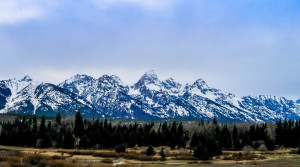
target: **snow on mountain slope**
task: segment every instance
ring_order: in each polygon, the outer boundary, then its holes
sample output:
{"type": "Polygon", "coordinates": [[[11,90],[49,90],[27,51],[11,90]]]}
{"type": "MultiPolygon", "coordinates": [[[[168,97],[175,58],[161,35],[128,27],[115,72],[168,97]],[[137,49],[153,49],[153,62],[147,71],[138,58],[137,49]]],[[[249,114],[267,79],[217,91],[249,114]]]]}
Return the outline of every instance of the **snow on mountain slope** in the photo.
{"type": "Polygon", "coordinates": [[[79,97],[75,94],[51,84],[40,83],[31,79],[29,76],[25,76],[24,78],[20,80],[15,79],[0,81],[0,91],[2,96],[4,100],[1,102],[1,106],[3,106],[0,111],[2,113],[8,113],[6,112],[15,113],[31,114],[46,115],[55,115],[59,112],[65,115],[73,114],[79,109],[83,110],[83,114],[96,115],[100,115],[96,111],[96,109],[84,99],[79,97]]]}
{"type": "Polygon", "coordinates": [[[262,99],[263,95],[257,98],[249,97],[237,97],[233,94],[224,92],[220,90],[208,86],[206,82],[202,79],[198,79],[192,84],[187,84],[183,86],[171,78],[164,81],[160,81],[154,71],[150,70],[143,75],[134,85],[130,87],[126,85],[117,77],[104,75],[97,80],[87,76],[75,76],[60,84],[60,86],[80,95],[96,106],[96,108],[103,110],[108,115],[121,118],[146,118],[150,116],[158,118],[199,118],[210,119],[215,116],[222,120],[239,121],[262,122],[269,120],[274,120],[285,117],[292,118],[299,118],[299,104],[292,101],[285,100],[278,98],[273,99],[266,96],[262,99]],[[277,103],[281,105],[273,105],[277,103]]]}
{"type": "Polygon", "coordinates": [[[66,115],[75,113],[78,109],[82,110],[84,115],[92,117],[101,117],[105,115],[116,118],[148,119],[155,118],[196,118],[212,119],[215,115],[219,120],[228,121],[251,122],[257,122],[274,121],[280,118],[300,119],[300,103],[294,101],[272,96],[263,96],[253,97],[249,96],[241,97],[211,87],[202,79],[198,79],[194,83],[183,85],[177,82],[172,78],[162,81],[158,77],[152,69],[143,75],[134,85],[130,86],[123,83],[120,78],[114,75],[104,75],[97,79],[87,75],[76,75],[58,85],[48,84],[36,82],[27,76],[20,80],[14,79],[10,80],[0,81],[0,112],[4,113],[7,112],[26,113],[44,115],[54,115],[59,112],[66,115]]]}
{"type": "Polygon", "coordinates": [[[25,77],[19,80],[15,79],[5,80],[0,82],[1,88],[6,89],[7,93],[5,99],[5,103],[3,103],[3,107],[4,106],[0,112],[3,113],[8,111],[17,110],[22,113],[23,113],[28,110],[35,110],[30,102],[33,96],[35,88],[36,88],[39,83],[37,81],[33,81],[29,76],[25,76],[25,77]]]}
{"type": "Polygon", "coordinates": [[[94,79],[94,78],[83,75],[77,75],[58,85],[61,87],[69,90],[74,93],[75,93],[84,98],[92,104],[99,110],[103,111],[106,114],[114,117],[127,118],[132,118],[132,110],[130,109],[131,105],[131,97],[128,95],[129,87],[122,83],[119,77],[112,75],[113,76],[104,75],[98,79],[94,79]]]}
{"type": "Polygon", "coordinates": [[[195,108],[176,95],[180,92],[181,85],[173,80],[174,79],[169,79],[165,81],[160,81],[154,71],[150,70],[143,75],[136,84],[133,85],[130,92],[139,92],[134,94],[131,94],[134,98],[144,102],[145,104],[149,104],[142,110],[148,114],[154,116],[162,118],[190,117],[194,111],[196,112],[195,108]]]}
{"type": "Polygon", "coordinates": [[[82,113],[82,115],[89,116],[97,117],[98,116],[102,117],[103,115],[101,112],[96,110],[93,105],[83,98],[65,89],[63,89],[55,85],[46,83],[47,84],[41,84],[37,87],[35,91],[35,95],[38,100],[40,104],[36,110],[36,114],[40,115],[44,115],[48,114],[49,116],[49,112],[53,114],[51,115],[55,115],[59,112],[64,115],[72,115],[76,113],[79,108],[82,113]]]}
{"type": "Polygon", "coordinates": [[[300,105],[295,102],[291,100],[288,100],[282,97],[280,98],[275,96],[271,96],[261,95],[257,97],[246,96],[242,98],[241,105],[243,105],[245,109],[252,112],[253,113],[257,114],[263,120],[267,120],[274,121],[280,118],[289,118],[296,119],[300,117],[300,105]]]}

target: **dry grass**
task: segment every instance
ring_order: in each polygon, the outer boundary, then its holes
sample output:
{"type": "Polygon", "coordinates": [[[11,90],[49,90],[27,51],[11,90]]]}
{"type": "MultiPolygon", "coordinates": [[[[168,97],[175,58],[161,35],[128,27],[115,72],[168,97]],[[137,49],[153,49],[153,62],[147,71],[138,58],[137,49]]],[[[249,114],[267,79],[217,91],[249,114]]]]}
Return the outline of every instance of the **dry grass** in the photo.
{"type": "Polygon", "coordinates": [[[96,152],[94,151],[86,150],[88,151],[84,150],[65,150],[61,151],[57,151],[61,153],[66,153],[72,155],[92,155],[96,152]]]}
{"type": "Polygon", "coordinates": [[[235,153],[231,155],[227,155],[223,157],[223,160],[232,160],[236,161],[249,160],[261,160],[266,158],[263,156],[258,155],[254,154],[253,153],[244,155],[239,153],[235,153]]]}
{"type": "MultiPolygon", "coordinates": [[[[256,165],[260,165],[265,167],[298,167],[300,163],[300,155],[290,154],[296,151],[293,149],[287,149],[271,151],[254,151],[248,155],[243,155],[236,151],[223,151],[224,155],[217,157],[210,161],[204,162],[195,160],[190,150],[168,150],[168,155],[165,161],[161,161],[161,156],[158,155],[154,156],[147,156],[143,153],[145,149],[140,147],[139,150],[128,149],[128,152],[119,154],[111,150],[80,150],[50,149],[38,149],[15,147],[11,147],[11,149],[1,149],[0,145],[0,167],[27,167],[31,166],[40,167],[96,167],[100,166],[109,167],[118,162],[122,161],[125,163],[117,165],[119,167],[139,167],[143,166],[148,167],[154,167],[159,166],[163,167],[172,166],[184,167],[200,165],[206,167],[220,167],[225,165],[228,166],[241,166],[241,164],[245,167],[256,165]],[[280,165],[271,165],[277,163],[280,165]],[[72,157],[69,155],[75,155],[72,157]]],[[[161,150],[158,146],[155,150],[161,150]]]]}
{"type": "Polygon", "coordinates": [[[179,156],[171,158],[171,159],[176,160],[196,160],[196,158],[194,156],[190,155],[179,155],[179,156]]]}
{"type": "Polygon", "coordinates": [[[158,157],[156,156],[147,156],[144,154],[142,154],[134,152],[129,152],[131,153],[126,153],[122,154],[122,157],[126,159],[132,159],[142,161],[159,161],[163,159],[159,156],[158,157]]]}
{"type": "Polygon", "coordinates": [[[96,157],[112,157],[113,158],[120,157],[120,154],[119,154],[115,152],[114,152],[110,151],[112,152],[108,151],[106,152],[94,152],[92,155],[96,157]]]}
{"type": "Polygon", "coordinates": [[[47,156],[37,153],[22,153],[18,151],[1,151],[0,154],[0,166],[3,167],[28,167],[32,166],[43,167],[77,167],[79,166],[74,163],[65,161],[65,158],[63,158],[56,156],[47,156]]]}

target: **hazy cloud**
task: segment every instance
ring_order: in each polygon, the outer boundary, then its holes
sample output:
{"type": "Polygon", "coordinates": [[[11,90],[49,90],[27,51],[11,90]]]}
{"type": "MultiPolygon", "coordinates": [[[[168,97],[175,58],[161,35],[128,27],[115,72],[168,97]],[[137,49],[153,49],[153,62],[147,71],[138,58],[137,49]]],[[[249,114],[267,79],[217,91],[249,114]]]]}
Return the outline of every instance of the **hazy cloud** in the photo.
{"type": "Polygon", "coordinates": [[[45,14],[46,10],[50,7],[56,4],[56,0],[42,0],[44,1],[36,0],[0,0],[0,24],[13,24],[18,22],[23,21],[34,19],[38,19],[45,14]]]}
{"type": "Polygon", "coordinates": [[[117,5],[122,5],[126,4],[138,6],[143,7],[150,9],[154,9],[157,10],[164,9],[171,6],[179,1],[180,0],[89,0],[92,2],[101,7],[106,8],[117,5]]]}

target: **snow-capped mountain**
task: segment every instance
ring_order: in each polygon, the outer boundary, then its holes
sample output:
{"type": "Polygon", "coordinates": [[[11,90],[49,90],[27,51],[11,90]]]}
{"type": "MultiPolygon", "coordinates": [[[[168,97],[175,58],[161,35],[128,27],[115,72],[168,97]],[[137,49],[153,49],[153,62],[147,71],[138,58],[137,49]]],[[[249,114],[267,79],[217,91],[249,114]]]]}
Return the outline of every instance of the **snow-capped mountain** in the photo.
{"type": "Polygon", "coordinates": [[[82,97],[95,106],[96,110],[103,111],[107,115],[119,118],[133,118],[132,115],[134,114],[130,108],[132,98],[128,95],[129,87],[122,83],[118,76],[112,75],[113,76],[104,75],[98,79],[93,78],[85,75],[75,75],[75,76],[65,81],[59,85],[60,87],[68,90],[82,97]]]}
{"type": "Polygon", "coordinates": [[[27,114],[50,115],[56,115],[58,112],[64,115],[68,115],[76,113],[77,110],[82,110],[83,114],[88,115],[95,116],[102,115],[90,103],[76,94],[52,84],[46,83],[41,83],[33,80],[28,76],[26,76],[20,80],[14,79],[0,81],[0,113],[18,113],[27,114]]]}
{"type": "Polygon", "coordinates": [[[198,79],[194,83],[183,85],[177,82],[172,78],[162,81],[158,77],[152,69],[143,75],[134,85],[130,86],[123,83],[120,78],[114,75],[104,75],[98,79],[87,75],[76,75],[57,85],[36,82],[27,76],[20,80],[13,79],[11,80],[0,81],[0,112],[4,113],[8,112],[36,114],[43,115],[54,115],[59,112],[65,115],[74,114],[79,108],[85,116],[98,117],[107,116],[115,118],[147,119],[164,118],[175,118],[196,119],[200,118],[211,119],[215,116],[219,119],[224,121],[255,122],[275,121],[280,118],[285,118],[300,119],[300,106],[299,101],[294,101],[272,96],[262,96],[254,97],[250,96],[238,97],[233,94],[225,92],[211,87],[202,79],[198,79]]]}

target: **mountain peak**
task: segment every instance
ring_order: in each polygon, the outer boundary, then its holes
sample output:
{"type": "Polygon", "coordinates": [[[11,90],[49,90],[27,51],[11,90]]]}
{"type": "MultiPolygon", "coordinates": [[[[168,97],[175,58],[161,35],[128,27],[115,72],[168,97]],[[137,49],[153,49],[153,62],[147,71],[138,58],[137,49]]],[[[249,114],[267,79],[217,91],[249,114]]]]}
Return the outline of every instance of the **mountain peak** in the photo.
{"type": "Polygon", "coordinates": [[[143,75],[141,79],[147,79],[150,80],[148,79],[153,80],[158,80],[158,77],[154,70],[150,70],[148,71],[143,75]]]}
{"type": "Polygon", "coordinates": [[[152,76],[157,76],[154,70],[152,69],[148,71],[143,75],[152,76]]]}
{"type": "Polygon", "coordinates": [[[111,82],[115,82],[121,85],[125,86],[125,85],[117,75],[110,75],[104,74],[106,75],[101,76],[98,80],[102,82],[106,81],[111,82]]]}
{"type": "Polygon", "coordinates": [[[179,88],[180,89],[182,85],[174,80],[173,78],[170,78],[166,80],[162,82],[162,83],[166,89],[175,89],[175,91],[179,92],[179,88]]]}
{"type": "Polygon", "coordinates": [[[194,85],[198,85],[196,86],[203,88],[207,88],[208,86],[206,82],[201,78],[197,80],[194,82],[194,85]]]}
{"type": "Polygon", "coordinates": [[[85,74],[77,74],[73,76],[74,80],[75,78],[78,79],[83,79],[91,77],[85,74]]]}
{"type": "Polygon", "coordinates": [[[160,80],[159,82],[157,75],[154,70],[150,70],[148,71],[141,77],[137,83],[132,86],[135,88],[139,88],[143,86],[144,85],[153,84],[158,85],[160,84],[160,80]]]}
{"type": "Polygon", "coordinates": [[[93,78],[93,77],[83,74],[77,74],[75,75],[70,78],[66,80],[62,83],[60,85],[66,84],[70,84],[74,82],[80,82],[84,80],[92,80],[93,78]]]}
{"type": "Polygon", "coordinates": [[[23,77],[20,81],[26,81],[27,82],[32,81],[31,77],[27,75],[23,77]]]}

